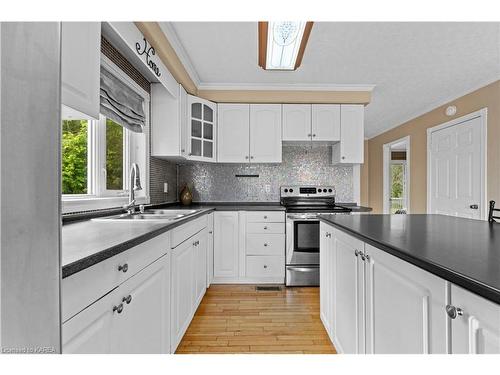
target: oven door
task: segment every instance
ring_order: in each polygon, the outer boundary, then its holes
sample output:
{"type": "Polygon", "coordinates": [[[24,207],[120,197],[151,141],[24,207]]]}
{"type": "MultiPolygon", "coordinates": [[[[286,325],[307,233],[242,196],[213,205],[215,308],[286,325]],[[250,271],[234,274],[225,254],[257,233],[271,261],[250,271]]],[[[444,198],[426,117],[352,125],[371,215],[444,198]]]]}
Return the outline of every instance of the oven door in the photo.
{"type": "Polygon", "coordinates": [[[287,238],[286,265],[319,265],[319,248],[320,238],[319,220],[315,217],[306,217],[305,215],[295,214],[289,214],[287,217],[287,238]]]}

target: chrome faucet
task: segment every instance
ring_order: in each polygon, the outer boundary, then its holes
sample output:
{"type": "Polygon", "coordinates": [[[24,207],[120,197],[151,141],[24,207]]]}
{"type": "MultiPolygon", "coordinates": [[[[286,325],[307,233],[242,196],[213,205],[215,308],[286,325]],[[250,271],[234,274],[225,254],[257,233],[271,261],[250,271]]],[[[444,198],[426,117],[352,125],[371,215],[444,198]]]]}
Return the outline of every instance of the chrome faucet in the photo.
{"type": "Polygon", "coordinates": [[[135,196],[135,191],[142,190],[140,179],[140,174],[138,165],[135,163],[133,163],[130,170],[130,174],[129,197],[129,203],[123,207],[129,214],[133,214],[135,211],[135,205],[136,201],[135,196]]]}

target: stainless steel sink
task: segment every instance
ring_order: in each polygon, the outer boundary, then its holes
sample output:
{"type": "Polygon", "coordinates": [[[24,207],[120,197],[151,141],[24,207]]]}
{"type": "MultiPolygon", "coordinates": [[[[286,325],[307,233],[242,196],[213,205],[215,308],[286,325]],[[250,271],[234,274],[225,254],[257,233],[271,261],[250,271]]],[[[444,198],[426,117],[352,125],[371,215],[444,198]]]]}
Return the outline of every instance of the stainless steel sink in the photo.
{"type": "Polygon", "coordinates": [[[148,210],[143,213],[139,213],[129,214],[128,213],[93,219],[93,221],[116,221],[120,222],[139,221],[147,222],[156,221],[161,222],[178,220],[195,214],[201,211],[200,209],[196,210],[172,210],[165,209],[161,210],[148,210]]]}

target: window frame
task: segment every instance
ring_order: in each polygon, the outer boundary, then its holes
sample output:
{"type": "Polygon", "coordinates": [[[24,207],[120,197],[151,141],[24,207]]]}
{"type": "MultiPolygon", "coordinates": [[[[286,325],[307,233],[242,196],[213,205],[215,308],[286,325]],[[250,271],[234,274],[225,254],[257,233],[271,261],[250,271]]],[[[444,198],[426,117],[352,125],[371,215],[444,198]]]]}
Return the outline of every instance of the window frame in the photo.
{"type": "Polygon", "coordinates": [[[124,190],[108,190],[106,184],[106,117],[101,114],[99,120],[88,120],[88,126],[87,189],[88,194],[62,194],[61,197],[63,213],[114,208],[120,207],[128,203],[129,181],[130,166],[132,162],[138,163],[141,174],[141,180],[142,190],[136,192],[136,204],[146,204],[150,203],[149,184],[149,159],[150,155],[149,151],[150,117],[150,95],[119,68],[108,58],[101,54],[101,65],[114,74],[124,83],[144,98],[145,118],[145,125],[142,140],[132,132],[125,129],[124,144],[124,166],[123,170],[124,190]]]}

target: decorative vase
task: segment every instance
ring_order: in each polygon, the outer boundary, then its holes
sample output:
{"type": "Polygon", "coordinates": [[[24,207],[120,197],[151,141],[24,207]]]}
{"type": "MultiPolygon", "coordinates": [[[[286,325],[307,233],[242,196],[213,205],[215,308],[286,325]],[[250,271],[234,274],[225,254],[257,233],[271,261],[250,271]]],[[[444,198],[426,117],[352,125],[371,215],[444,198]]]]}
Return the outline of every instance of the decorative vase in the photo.
{"type": "Polygon", "coordinates": [[[180,200],[183,205],[190,205],[192,202],[192,194],[188,186],[189,185],[185,185],[181,191],[180,194],[180,200]]]}

